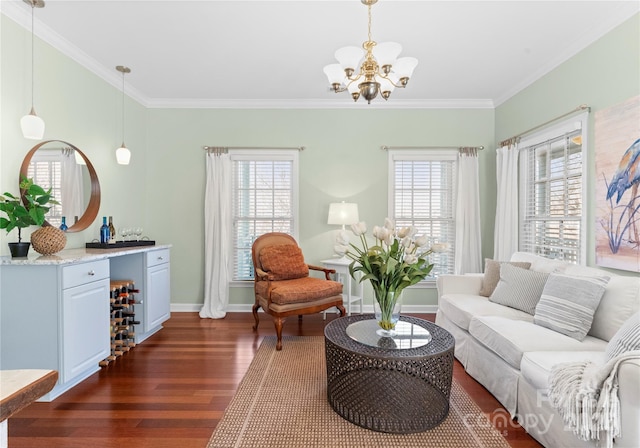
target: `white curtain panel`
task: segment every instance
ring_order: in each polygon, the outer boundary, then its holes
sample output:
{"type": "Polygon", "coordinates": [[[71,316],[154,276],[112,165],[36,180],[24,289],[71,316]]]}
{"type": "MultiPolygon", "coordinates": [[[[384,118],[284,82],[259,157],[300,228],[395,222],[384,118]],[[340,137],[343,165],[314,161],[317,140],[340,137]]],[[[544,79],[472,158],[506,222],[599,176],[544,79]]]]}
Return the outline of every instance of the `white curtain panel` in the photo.
{"type": "Polygon", "coordinates": [[[481,235],[479,192],[479,169],[477,153],[477,149],[464,149],[459,152],[458,159],[458,165],[456,211],[455,265],[454,270],[456,274],[475,273],[482,272],[481,235]]]}
{"type": "Polygon", "coordinates": [[[505,146],[496,150],[497,198],[494,240],[494,259],[500,261],[508,261],[514,252],[518,251],[519,230],[518,213],[518,146],[505,146]]]}
{"type": "Polygon", "coordinates": [[[55,198],[60,199],[62,211],[62,215],[68,218],[67,222],[70,227],[73,223],[72,218],[75,216],[81,217],[85,212],[83,177],[83,167],[76,162],[74,150],[64,151],[62,156],[61,171],[61,198],[55,198]]]}
{"type": "Polygon", "coordinates": [[[231,179],[232,173],[231,160],[229,154],[208,153],[206,161],[206,182],[204,210],[205,214],[205,271],[204,304],[199,314],[201,318],[212,318],[217,319],[225,317],[229,299],[230,266],[232,231],[232,208],[231,179]]]}

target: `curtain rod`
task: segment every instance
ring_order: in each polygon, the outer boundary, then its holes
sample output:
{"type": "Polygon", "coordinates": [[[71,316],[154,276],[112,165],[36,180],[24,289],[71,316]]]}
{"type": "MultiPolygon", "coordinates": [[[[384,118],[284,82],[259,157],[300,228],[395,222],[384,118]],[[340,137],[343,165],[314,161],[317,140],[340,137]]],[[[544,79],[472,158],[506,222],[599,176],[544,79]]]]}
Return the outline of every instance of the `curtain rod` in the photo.
{"type": "Polygon", "coordinates": [[[500,142],[500,147],[506,146],[510,146],[514,143],[521,137],[532,132],[548,125],[556,121],[566,117],[580,111],[587,110],[589,113],[591,110],[590,105],[582,104],[572,110],[541,124],[522,132],[500,142]]]}
{"type": "Polygon", "coordinates": [[[263,149],[268,150],[288,150],[293,149],[302,151],[306,148],[304,146],[292,147],[235,147],[231,147],[223,146],[225,147],[207,146],[203,146],[202,149],[207,151],[212,150],[218,149],[231,150],[229,149],[238,150],[259,150],[263,149]]]}
{"type": "Polygon", "coordinates": [[[469,147],[461,146],[388,146],[384,145],[380,147],[382,150],[407,149],[454,149],[460,150],[461,149],[472,149],[483,150],[485,146],[473,146],[469,147]]]}

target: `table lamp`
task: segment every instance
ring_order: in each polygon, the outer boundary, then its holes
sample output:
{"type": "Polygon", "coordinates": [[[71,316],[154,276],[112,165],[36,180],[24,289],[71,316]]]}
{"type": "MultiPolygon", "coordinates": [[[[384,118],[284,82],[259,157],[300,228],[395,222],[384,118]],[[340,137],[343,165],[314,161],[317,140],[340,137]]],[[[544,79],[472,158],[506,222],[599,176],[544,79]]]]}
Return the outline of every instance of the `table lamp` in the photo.
{"type": "Polygon", "coordinates": [[[345,230],[345,226],[357,223],[359,221],[358,208],[357,204],[353,203],[347,203],[343,201],[339,203],[330,203],[327,224],[332,225],[342,225],[342,230],[345,230]]]}

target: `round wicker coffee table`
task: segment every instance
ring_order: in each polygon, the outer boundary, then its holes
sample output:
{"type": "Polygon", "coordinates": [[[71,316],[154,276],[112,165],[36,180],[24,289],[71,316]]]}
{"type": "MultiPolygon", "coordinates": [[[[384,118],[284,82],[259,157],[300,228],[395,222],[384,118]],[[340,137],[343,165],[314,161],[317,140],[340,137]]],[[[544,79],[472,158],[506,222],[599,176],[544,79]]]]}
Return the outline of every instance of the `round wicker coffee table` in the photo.
{"type": "Polygon", "coordinates": [[[359,426],[376,431],[392,433],[412,433],[424,431],[437,426],[448,414],[454,355],[454,338],[449,332],[428,321],[403,315],[397,326],[398,334],[395,338],[381,338],[375,334],[377,324],[372,315],[356,315],[333,320],[325,328],[325,345],[327,376],[327,394],[330,405],[340,416],[359,426]]]}

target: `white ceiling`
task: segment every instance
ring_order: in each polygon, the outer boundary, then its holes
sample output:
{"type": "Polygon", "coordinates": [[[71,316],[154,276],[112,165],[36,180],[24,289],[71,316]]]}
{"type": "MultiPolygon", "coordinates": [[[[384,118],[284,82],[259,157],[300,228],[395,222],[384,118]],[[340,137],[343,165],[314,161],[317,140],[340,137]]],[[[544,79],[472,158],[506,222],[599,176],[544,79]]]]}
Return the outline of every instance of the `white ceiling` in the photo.
{"type": "MultiPolygon", "coordinates": [[[[125,65],[133,70],[126,77],[125,92],[148,107],[491,107],[498,105],[569,58],[640,10],[639,1],[485,1],[381,0],[372,7],[372,38],[379,42],[392,40],[403,44],[402,56],[417,56],[419,63],[406,89],[397,89],[387,103],[378,98],[369,106],[362,99],[355,106],[347,93],[335,94],[329,90],[323,67],[335,61],[333,52],[344,45],[361,45],[367,36],[367,8],[358,0],[231,0],[46,0],[45,8],[35,10],[35,34],[119,88],[122,78],[115,65],[125,65]]],[[[0,0],[0,11],[30,30],[31,8],[21,0],[0,0]]]]}

